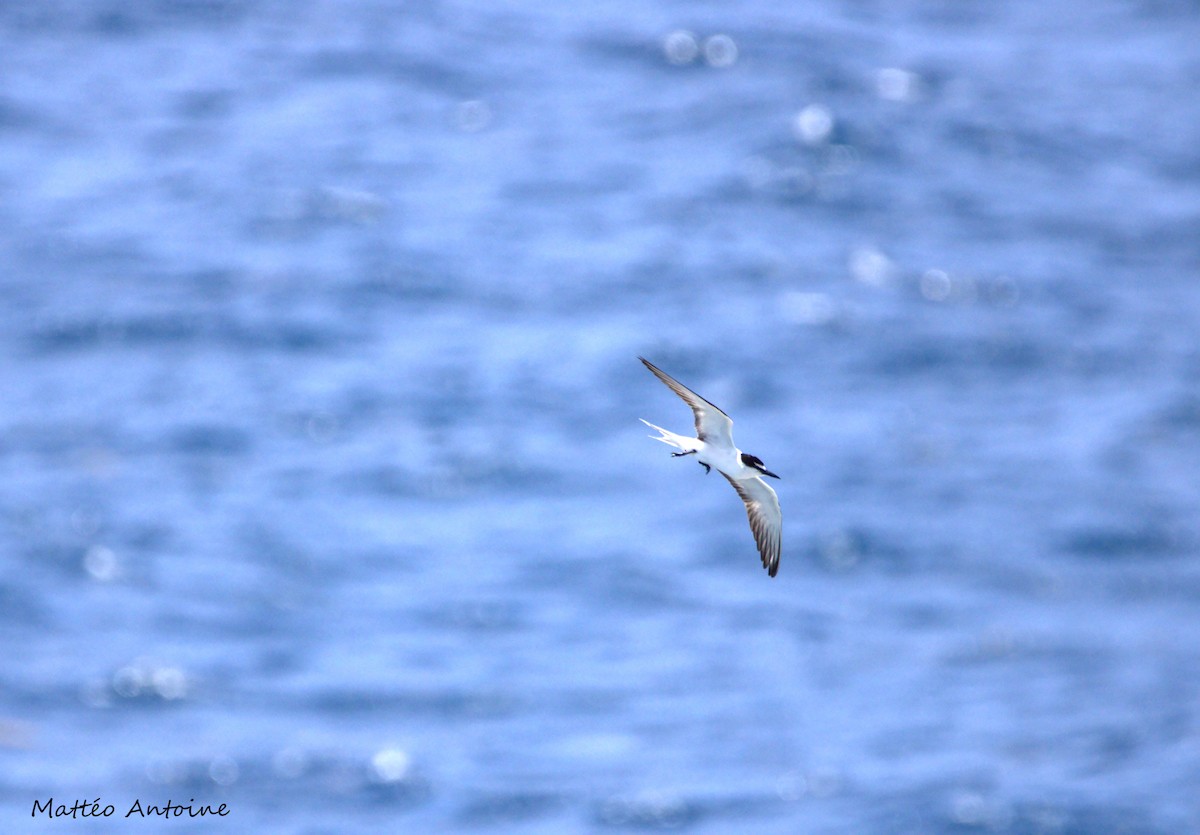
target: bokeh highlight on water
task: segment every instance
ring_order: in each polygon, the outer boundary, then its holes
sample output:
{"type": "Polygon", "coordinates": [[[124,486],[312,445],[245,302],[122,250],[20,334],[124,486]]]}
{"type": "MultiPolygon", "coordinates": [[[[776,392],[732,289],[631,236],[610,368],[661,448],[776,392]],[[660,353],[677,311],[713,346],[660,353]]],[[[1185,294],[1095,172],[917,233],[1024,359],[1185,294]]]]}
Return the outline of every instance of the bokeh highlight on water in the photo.
{"type": "Polygon", "coordinates": [[[1200,831],[1200,284],[1200,15],[1191,3],[938,4],[932,3],[555,4],[82,0],[8,4],[0,12],[0,226],[4,407],[0,412],[0,671],[0,800],[4,831],[460,832],[1169,833],[1200,831]],[[635,359],[642,353],[736,416],[738,443],[783,476],[784,556],[776,581],[762,573],[740,505],[725,483],[647,440],[639,416],[681,431],[691,416],[635,359]],[[34,800],[226,803],[221,821],[49,821],[29,816],[34,800]]]}

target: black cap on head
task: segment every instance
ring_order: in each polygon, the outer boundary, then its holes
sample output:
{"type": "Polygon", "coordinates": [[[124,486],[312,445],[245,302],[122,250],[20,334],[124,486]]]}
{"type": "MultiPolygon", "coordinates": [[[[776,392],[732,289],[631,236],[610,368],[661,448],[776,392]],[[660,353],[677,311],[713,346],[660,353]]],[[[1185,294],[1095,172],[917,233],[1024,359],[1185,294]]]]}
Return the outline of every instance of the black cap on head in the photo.
{"type": "Polygon", "coordinates": [[[742,453],[741,456],[742,463],[746,466],[757,470],[765,475],[778,479],[781,477],[766,469],[761,459],[746,453],[742,453]]]}

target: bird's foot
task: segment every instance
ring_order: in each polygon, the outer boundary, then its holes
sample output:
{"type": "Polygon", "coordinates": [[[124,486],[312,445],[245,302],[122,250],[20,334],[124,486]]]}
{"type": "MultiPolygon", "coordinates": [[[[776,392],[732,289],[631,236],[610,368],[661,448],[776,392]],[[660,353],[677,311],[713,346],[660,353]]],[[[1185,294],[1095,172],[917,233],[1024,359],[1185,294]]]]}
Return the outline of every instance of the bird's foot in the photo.
{"type": "Polygon", "coordinates": [[[692,451],[673,453],[671,453],[672,457],[682,457],[688,455],[696,454],[697,450],[692,450],[692,451]]]}
{"type": "Polygon", "coordinates": [[[706,474],[710,474],[711,470],[711,466],[703,462],[697,462],[699,463],[705,468],[706,472],[706,474]]]}

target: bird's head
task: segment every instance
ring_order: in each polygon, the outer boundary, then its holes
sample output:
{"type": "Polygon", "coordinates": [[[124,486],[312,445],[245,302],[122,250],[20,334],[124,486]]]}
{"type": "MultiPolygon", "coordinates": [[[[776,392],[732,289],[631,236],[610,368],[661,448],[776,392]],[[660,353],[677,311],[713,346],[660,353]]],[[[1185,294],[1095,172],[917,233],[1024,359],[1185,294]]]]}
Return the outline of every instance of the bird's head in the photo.
{"type": "Polygon", "coordinates": [[[749,468],[756,470],[762,474],[774,478],[779,479],[780,477],[774,473],[766,469],[761,459],[746,453],[741,453],[741,459],[742,463],[749,468]]]}

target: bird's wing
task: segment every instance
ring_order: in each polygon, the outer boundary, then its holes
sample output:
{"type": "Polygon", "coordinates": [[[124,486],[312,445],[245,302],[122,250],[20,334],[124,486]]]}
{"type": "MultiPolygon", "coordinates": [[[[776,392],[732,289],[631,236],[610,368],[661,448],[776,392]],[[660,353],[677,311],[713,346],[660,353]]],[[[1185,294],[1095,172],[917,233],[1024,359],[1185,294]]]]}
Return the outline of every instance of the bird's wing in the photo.
{"type": "Polygon", "coordinates": [[[781,553],[782,515],[777,495],[773,489],[760,478],[737,480],[723,473],[745,504],[750,526],[760,553],[763,565],[771,577],[776,576],[781,553]]]}
{"type": "Polygon", "coordinates": [[[697,437],[706,443],[733,446],[732,435],[733,420],[720,409],[671,377],[644,358],[639,357],[645,366],[690,406],[694,413],[697,437]]]}

